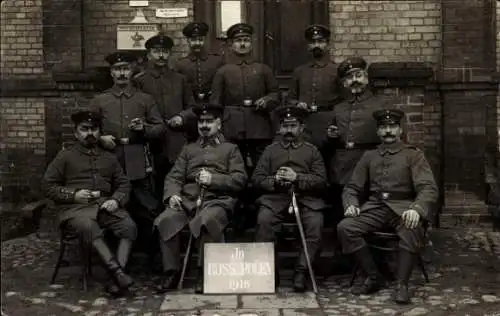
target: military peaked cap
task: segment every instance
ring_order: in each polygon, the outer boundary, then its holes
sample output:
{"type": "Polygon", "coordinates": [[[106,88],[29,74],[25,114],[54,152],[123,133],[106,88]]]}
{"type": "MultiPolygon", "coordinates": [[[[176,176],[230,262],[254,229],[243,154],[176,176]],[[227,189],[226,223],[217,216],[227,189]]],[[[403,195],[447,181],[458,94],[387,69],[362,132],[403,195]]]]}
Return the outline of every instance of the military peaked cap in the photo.
{"type": "Polygon", "coordinates": [[[280,121],[282,121],[286,119],[296,119],[300,121],[303,121],[309,114],[309,113],[306,109],[292,105],[287,105],[285,106],[279,107],[276,111],[280,121]]]}
{"type": "Polygon", "coordinates": [[[205,115],[210,114],[216,117],[221,117],[223,113],[224,109],[221,105],[215,104],[205,103],[205,104],[193,108],[193,111],[196,116],[200,117],[201,115],[205,115]]]}
{"type": "Polygon", "coordinates": [[[367,63],[363,58],[357,57],[353,57],[347,59],[340,63],[340,64],[337,71],[338,72],[338,76],[341,78],[348,74],[354,70],[363,69],[361,70],[366,70],[367,64],[367,63]]]}
{"type": "Polygon", "coordinates": [[[190,23],[184,27],[183,31],[182,31],[184,36],[189,38],[190,37],[204,36],[208,33],[209,27],[206,22],[192,22],[190,23]]]}
{"type": "Polygon", "coordinates": [[[146,49],[155,48],[161,48],[170,49],[172,48],[174,44],[172,39],[168,36],[159,34],[154,36],[150,38],[146,41],[145,46],[146,49]]]}
{"type": "Polygon", "coordinates": [[[375,120],[376,120],[378,125],[389,125],[396,124],[400,125],[401,121],[404,116],[405,115],[403,111],[396,109],[381,109],[383,110],[378,110],[374,112],[373,111],[373,116],[375,120]]]}
{"type": "Polygon", "coordinates": [[[98,125],[100,126],[102,122],[102,116],[100,113],[91,111],[81,111],[74,113],[71,115],[71,119],[74,123],[76,125],[85,122],[91,123],[93,125],[98,125]]]}
{"type": "Polygon", "coordinates": [[[326,26],[317,24],[313,24],[306,28],[305,33],[305,38],[310,41],[313,40],[322,38],[329,39],[330,37],[331,32],[330,31],[326,26]]]}
{"type": "Polygon", "coordinates": [[[136,57],[132,54],[128,52],[123,52],[117,51],[106,56],[105,61],[107,61],[111,66],[120,63],[131,63],[136,61],[136,57]]]}
{"type": "Polygon", "coordinates": [[[254,28],[250,25],[246,23],[239,23],[231,26],[227,31],[227,37],[231,39],[236,37],[239,36],[243,36],[252,35],[254,31],[254,28]]]}

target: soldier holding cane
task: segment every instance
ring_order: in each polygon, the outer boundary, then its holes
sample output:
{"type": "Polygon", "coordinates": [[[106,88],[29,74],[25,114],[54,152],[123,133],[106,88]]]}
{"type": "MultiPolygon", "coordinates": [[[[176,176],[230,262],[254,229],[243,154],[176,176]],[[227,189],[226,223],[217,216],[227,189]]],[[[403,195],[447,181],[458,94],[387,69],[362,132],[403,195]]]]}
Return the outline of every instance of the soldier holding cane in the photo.
{"type": "Polygon", "coordinates": [[[223,109],[220,105],[205,105],[194,109],[198,119],[199,140],[184,147],[174,166],[165,179],[164,203],[167,205],[165,211],[156,218],[154,226],[158,229],[163,262],[164,278],[158,288],[158,292],[164,292],[175,288],[179,278],[180,249],[179,234],[184,227],[188,224],[192,234],[198,241],[199,256],[195,292],[202,293],[203,278],[202,267],[204,242],[224,242],[224,230],[229,221],[228,216],[233,210],[236,203],[236,197],[246,184],[247,178],[243,160],[237,146],[226,141],[220,131],[221,127],[221,117],[223,109]]]}
{"type": "MultiPolygon", "coordinates": [[[[309,258],[314,259],[320,246],[323,226],[323,215],[320,210],[325,207],[324,201],[320,198],[326,183],[324,162],[318,149],[313,145],[303,140],[304,120],[309,112],[305,109],[291,106],[286,106],[276,110],[280,120],[280,137],[273,143],[267,147],[261,157],[253,174],[252,182],[255,187],[263,192],[257,201],[260,208],[257,217],[256,242],[271,242],[275,240],[275,236],[284,220],[289,216],[287,210],[292,200],[290,189],[293,185],[293,192],[302,211],[300,215],[304,230],[309,258]]],[[[294,279],[294,289],[300,293],[306,289],[306,275],[308,267],[312,262],[308,262],[305,254],[301,252],[296,265],[294,279]]],[[[279,277],[276,273],[276,284],[279,284],[279,277]]]]}

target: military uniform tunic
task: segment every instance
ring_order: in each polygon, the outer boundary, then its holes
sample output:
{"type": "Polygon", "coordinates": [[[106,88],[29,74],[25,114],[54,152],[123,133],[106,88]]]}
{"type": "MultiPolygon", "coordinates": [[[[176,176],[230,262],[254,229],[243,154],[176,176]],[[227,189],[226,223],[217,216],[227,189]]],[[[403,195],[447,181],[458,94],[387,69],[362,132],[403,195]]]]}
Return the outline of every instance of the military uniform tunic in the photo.
{"type": "Polygon", "coordinates": [[[188,224],[194,237],[203,239],[200,246],[200,265],[202,261],[203,242],[207,241],[220,242],[224,240],[223,232],[228,223],[228,215],[232,213],[236,203],[236,197],[245,186],[247,178],[242,157],[236,145],[224,141],[223,135],[219,135],[212,141],[204,143],[202,139],[194,143],[189,144],[184,147],[175,164],[165,180],[164,203],[167,204],[171,196],[176,195],[182,198],[183,211],[173,210],[168,207],[155,221],[162,243],[163,262],[165,270],[178,270],[180,254],[179,249],[179,238],[178,233],[188,224]],[[200,188],[195,179],[203,167],[212,174],[212,180],[210,185],[205,189],[199,211],[196,213],[196,202],[201,193],[200,188]]]}
{"type": "MultiPolygon", "coordinates": [[[[359,97],[346,100],[335,106],[332,113],[331,124],[338,126],[339,138],[326,140],[325,145],[330,153],[330,160],[328,164],[330,181],[335,184],[344,185],[348,182],[352,172],[356,164],[366,150],[373,149],[381,142],[376,133],[377,129],[376,121],[372,118],[372,113],[376,110],[393,107],[390,98],[381,96],[374,96],[371,92],[367,91],[359,97]]],[[[324,137],[327,137],[325,129],[324,137]]]]}
{"type": "Polygon", "coordinates": [[[153,139],[158,139],[163,135],[165,128],[164,124],[154,100],[151,96],[140,91],[133,87],[128,87],[123,90],[116,86],[101,94],[97,95],[91,102],[91,106],[92,110],[100,113],[103,117],[102,129],[103,135],[111,135],[115,137],[115,142],[117,143],[116,152],[118,158],[124,168],[127,176],[131,181],[144,179],[147,175],[148,158],[145,154],[144,147],[147,142],[153,139]],[[145,124],[144,132],[132,131],[128,126],[133,118],[140,118],[144,120],[145,124]],[[121,145],[120,140],[126,140],[127,143],[121,145]]]}
{"type": "MultiPolygon", "coordinates": [[[[123,238],[135,239],[136,235],[135,226],[127,212],[123,209],[129,198],[130,184],[117,159],[112,153],[98,147],[89,149],[78,143],[70,148],[61,150],[47,168],[43,178],[43,188],[45,195],[57,205],[59,213],[59,222],[64,228],[67,223],[71,226],[91,229],[91,222],[97,221],[104,226],[110,226],[112,230],[123,238]],[[100,192],[100,197],[91,200],[86,204],[77,204],[74,200],[75,193],[81,189],[86,189],[100,192]],[[111,213],[99,210],[100,204],[109,199],[115,199],[119,205],[119,209],[111,213]]],[[[93,231],[90,238],[94,239],[100,235],[100,231],[93,231]]]]}
{"type": "Polygon", "coordinates": [[[278,104],[278,85],[271,69],[267,65],[256,62],[250,57],[245,57],[241,58],[233,56],[215,74],[212,86],[211,102],[223,105],[225,109],[223,121],[224,135],[229,139],[233,141],[242,140],[269,140],[273,138],[275,134],[272,124],[272,120],[271,113],[278,104]],[[256,110],[253,102],[265,96],[267,105],[265,109],[256,110]],[[245,105],[245,99],[252,104],[245,105]]]}
{"type": "Polygon", "coordinates": [[[350,180],[344,189],[342,197],[345,210],[349,205],[360,207],[361,213],[358,217],[344,219],[338,226],[338,233],[342,243],[344,251],[348,253],[354,252],[364,246],[363,234],[382,229],[386,226],[395,227],[401,238],[400,247],[411,252],[417,252],[423,244],[423,229],[421,223],[417,229],[407,229],[401,225],[401,216],[405,211],[412,209],[418,212],[422,220],[432,220],[432,209],[438,197],[438,189],[431,169],[422,151],[415,147],[398,142],[394,144],[381,144],[377,149],[368,151],[364,154],[356,166],[350,180]],[[367,201],[361,205],[360,198],[367,185],[370,193],[367,201]]]}
{"type": "MultiPolygon", "coordinates": [[[[256,235],[256,242],[269,242],[274,241],[281,225],[288,215],[288,207],[291,202],[291,195],[287,188],[281,186],[275,182],[275,175],[279,168],[285,166],[292,168],[298,174],[294,187],[301,214],[302,223],[304,227],[310,258],[314,258],[321,244],[323,224],[323,215],[320,211],[325,207],[325,203],[320,197],[326,183],[324,162],[321,155],[315,146],[301,140],[287,144],[279,139],[266,148],[257,165],[252,177],[252,183],[256,188],[261,190],[262,194],[257,201],[260,207],[257,220],[256,235]]],[[[306,262],[305,257],[301,251],[296,268],[298,270],[306,270],[306,262]]]]}
{"type": "Polygon", "coordinates": [[[323,144],[324,136],[329,124],[332,120],[332,110],[336,104],[340,102],[340,98],[337,75],[337,66],[331,61],[329,55],[324,58],[319,60],[313,60],[305,64],[298,67],[294,70],[289,97],[300,102],[305,102],[311,112],[305,123],[307,135],[309,134],[311,143],[320,148],[323,144]]]}
{"type": "MultiPolygon", "coordinates": [[[[203,51],[199,54],[191,53],[181,59],[175,64],[174,69],[185,76],[189,85],[192,89],[193,96],[197,104],[208,101],[211,94],[211,87],[214,76],[216,72],[223,64],[222,56],[218,54],[214,54],[203,51]]],[[[188,132],[188,137],[192,140],[198,139],[197,121],[195,117],[190,117],[189,121],[186,124],[186,128],[188,132]]]]}

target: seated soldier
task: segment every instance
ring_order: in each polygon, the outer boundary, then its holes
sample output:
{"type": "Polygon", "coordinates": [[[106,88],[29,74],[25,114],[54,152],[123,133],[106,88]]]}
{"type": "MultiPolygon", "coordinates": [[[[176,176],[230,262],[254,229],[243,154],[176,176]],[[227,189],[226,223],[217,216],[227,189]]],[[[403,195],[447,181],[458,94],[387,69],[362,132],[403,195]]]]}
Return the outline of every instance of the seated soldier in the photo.
{"type": "Polygon", "coordinates": [[[176,287],[179,277],[180,252],[179,233],[188,223],[191,232],[198,241],[199,256],[195,291],[200,294],[203,290],[203,275],[202,270],[204,242],[224,242],[224,230],[228,223],[228,216],[234,209],[237,194],[245,187],[247,179],[243,160],[237,146],[226,141],[220,131],[221,127],[221,116],[223,110],[222,106],[206,104],[193,110],[198,117],[198,128],[200,136],[198,141],[185,145],[174,166],[165,179],[164,202],[167,206],[164,212],[155,219],[155,225],[158,230],[163,263],[164,277],[157,291],[163,292],[176,287]]]}
{"type": "MultiPolygon", "coordinates": [[[[325,168],[321,154],[315,146],[303,140],[304,120],[309,112],[302,108],[288,106],[277,109],[277,113],[280,119],[280,137],[265,149],[257,165],[252,177],[252,184],[264,194],[257,199],[259,208],[255,238],[257,242],[274,242],[281,225],[288,215],[288,208],[291,202],[290,188],[295,191],[301,212],[301,217],[305,233],[309,257],[314,260],[321,243],[323,224],[323,214],[319,211],[325,207],[325,203],[320,197],[326,184],[325,168]]],[[[307,264],[305,254],[301,251],[295,268],[294,281],[294,289],[300,293],[306,289],[306,278],[307,264]]],[[[276,287],[279,283],[279,276],[276,271],[276,287]]]]}
{"type": "Polygon", "coordinates": [[[136,239],[136,226],[123,207],[127,203],[130,191],[130,185],[115,155],[98,146],[101,132],[102,117],[99,113],[86,111],[72,114],[71,118],[75,125],[74,134],[78,142],[68,150],[63,149],[49,165],[44,176],[44,191],[47,197],[55,202],[59,209],[59,219],[61,229],[81,234],[84,242],[92,245],[102,260],[106,269],[113,279],[118,287],[112,286],[107,289],[112,295],[119,295],[135,291],[134,282],[123,270],[129,254],[128,248],[119,247],[115,256],[103,239],[102,228],[106,228],[112,231],[117,237],[130,241],[125,244],[129,244],[136,239]]]}
{"type": "Polygon", "coordinates": [[[382,230],[387,226],[395,229],[400,238],[399,247],[400,247],[396,290],[393,299],[398,303],[405,304],[409,303],[408,283],[417,255],[424,243],[424,221],[432,220],[431,207],[438,199],[438,190],[430,167],[422,151],[413,146],[404,144],[401,140],[402,131],[401,120],[404,116],[404,112],[397,110],[379,110],[372,113],[378,124],[377,134],[383,142],[378,148],[364,153],[354,170],[351,178],[344,188],[342,198],[346,218],[337,225],[338,234],[344,253],[353,254],[358,264],[367,276],[360,288],[355,288],[351,291],[356,295],[374,293],[380,289],[383,281],[363,238],[365,234],[382,230]],[[360,207],[359,198],[368,187],[370,193],[368,200],[360,207]]]}

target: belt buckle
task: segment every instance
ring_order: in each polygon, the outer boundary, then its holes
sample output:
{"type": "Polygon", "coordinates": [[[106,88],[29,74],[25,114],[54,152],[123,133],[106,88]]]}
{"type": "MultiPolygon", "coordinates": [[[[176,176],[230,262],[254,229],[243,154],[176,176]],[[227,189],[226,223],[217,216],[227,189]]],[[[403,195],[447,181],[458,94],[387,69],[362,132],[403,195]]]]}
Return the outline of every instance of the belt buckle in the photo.
{"type": "Polygon", "coordinates": [[[253,103],[251,99],[244,99],[243,101],[243,105],[247,107],[248,107],[252,106],[252,102],[253,103]]]}
{"type": "Polygon", "coordinates": [[[313,103],[310,108],[311,112],[316,112],[318,111],[318,107],[317,105],[313,103]]]}
{"type": "Polygon", "coordinates": [[[387,192],[381,192],[381,196],[383,200],[387,200],[389,198],[390,194],[387,192]]]}
{"type": "Polygon", "coordinates": [[[205,96],[205,93],[198,93],[198,95],[197,95],[199,100],[203,100],[205,96]]]}
{"type": "Polygon", "coordinates": [[[349,141],[348,143],[347,141],[345,145],[346,149],[353,149],[355,144],[354,142],[349,141]]]}
{"type": "Polygon", "coordinates": [[[130,144],[129,143],[129,138],[120,138],[120,143],[124,145],[130,144]]]}

